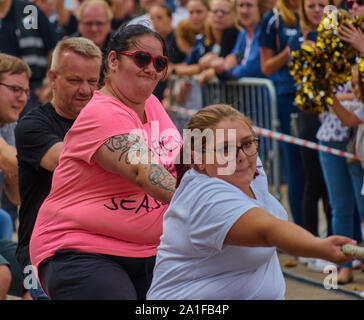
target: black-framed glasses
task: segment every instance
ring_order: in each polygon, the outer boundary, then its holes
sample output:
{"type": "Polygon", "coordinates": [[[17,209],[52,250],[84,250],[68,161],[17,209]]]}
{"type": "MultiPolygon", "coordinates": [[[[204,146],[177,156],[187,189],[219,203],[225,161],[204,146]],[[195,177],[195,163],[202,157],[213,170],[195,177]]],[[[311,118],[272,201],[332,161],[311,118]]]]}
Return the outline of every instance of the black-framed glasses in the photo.
{"type": "Polygon", "coordinates": [[[238,146],[235,144],[229,144],[219,148],[213,149],[216,153],[217,157],[221,157],[223,159],[227,159],[227,161],[231,161],[236,159],[238,157],[239,151],[240,150],[242,150],[244,154],[248,157],[252,157],[258,153],[258,150],[259,138],[255,137],[243,143],[242,145],[238,146]]]}
{"type": "Polygon", "coordinates": [[[168,58],[165,56],[158,56],[154,57],[148,52],[140,50],[139,50],[132,52],[120,51],[119,54],[132,57],[134,62],[139,68],[143,68],[147,66],[152,62],[156,71],[159,73],[166,69],[168,65],[168,58]]]}
{"type": "Polygon", "coordinates": [[[356,3],[360,6],[364,5],[364,0],[347,0],[345,3],[346,8],[348,9],[352,9],[355,3],[356,3]]]}
{"type": "Polygon", "coordinates": [[[28,98],[30,95],[30,89],[25,89],[21,87],[17,86],[9,85],[4,83],[0,83],[0,85],[4,86],[8,88],[13,91],[14,94],[18,97],[22,95],[23,93],[24,92],[28,98]]]}

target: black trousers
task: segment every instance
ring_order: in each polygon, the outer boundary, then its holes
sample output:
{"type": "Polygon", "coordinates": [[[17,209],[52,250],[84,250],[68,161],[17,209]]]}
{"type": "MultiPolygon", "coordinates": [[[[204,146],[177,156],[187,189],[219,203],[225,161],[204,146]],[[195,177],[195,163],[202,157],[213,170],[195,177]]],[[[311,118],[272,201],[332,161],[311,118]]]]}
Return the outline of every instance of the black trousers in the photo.
{"type": "Polygon", "coordinates": [[[155,256],[146,258],[133,258],[81,252],[73,250],[58,250],[52,257],[48,258],[41,263],[39,267],[39,273],[40,281],[44,290],[52,300],[145,300],[147,292],[150,286],[155,262],[155,256]]]}
{"type": "MultiPolygon", "coordinates": [[[[305,147],[301,147],[301,155],[303,163],[305,178],[305,183],[303,199],[303,209],[302,207],[304,228],[316,236],[318,235],[318,203],[320,199],[322,199],[328,230],[328,235],[332,235],[331,216],[331,208],[329,204],[328,195],[318,156],[318,151],[305,147]]],[[[317,115],[301,112],[298,115],[298,133],[300,138],[311,141],[317,142],[316,134],[321,124],[317,115]]]]}

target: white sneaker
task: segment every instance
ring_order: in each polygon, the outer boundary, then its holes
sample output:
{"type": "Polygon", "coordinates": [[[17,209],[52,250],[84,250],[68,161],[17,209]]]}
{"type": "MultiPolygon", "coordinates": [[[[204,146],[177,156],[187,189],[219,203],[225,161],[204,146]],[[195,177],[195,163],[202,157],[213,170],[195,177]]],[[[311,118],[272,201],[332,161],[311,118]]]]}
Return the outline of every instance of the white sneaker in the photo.
{"type": "Polygon", "coordinates": [[[360,269],[362,266],[362,261],[357,259],[356,259],[352,261],[352,269],[355,270],[360,269]]]}

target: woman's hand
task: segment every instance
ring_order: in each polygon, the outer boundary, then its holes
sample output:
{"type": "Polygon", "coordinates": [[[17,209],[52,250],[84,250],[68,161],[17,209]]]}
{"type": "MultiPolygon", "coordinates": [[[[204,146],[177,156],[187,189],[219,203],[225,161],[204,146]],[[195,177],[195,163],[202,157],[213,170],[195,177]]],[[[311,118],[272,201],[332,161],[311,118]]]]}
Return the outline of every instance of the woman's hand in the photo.
{"type": "Polygon", "coordinates": [[[214,69],[212,67],[201,72],[198,78],[199,83],[202,85],[204,85],[208,83],[209,81],[210,80],[216,77],[216,74],[214,69]]]}
{"type": "Polygon", "coordinates": [[[220,74],[224,72],[225,70],[225,59],[221,57],[219,57],[217,58],[211,62],[211,66],[215,71],[218,74],[220,74]]]}
{"type": "Polygon", "coordinates": [[[321,247],[324,259],[327,260],[331,261],[337,264],[342,265],[355,259],[354,257],[346,255],[342,252],[342,246],[345,244],[351,244],[355,245],[356,243],[357,242],[347,237],[341,236],[331,236],[329,237],[321,240],[321,247]],[[326,254],[326,259],[325,257],[326,254]]]}
{"type": "Polygon", "coordinates": [[[341,40],[350,44],[350,45],[361,53],[364,53],[364,35],[360,28],[356,28],[350,23],[346,23],[345,25],[341,25],[339,29],[339,36],[340,40],[341,40]]]}
{"type": "Polygon", "coordinates": [[[198,63],[200,67],[201,70],[206,70],[204,69],[210,68],[212,61],[219,57],[214,53],[210,52],[200,58],[198,63]]]}

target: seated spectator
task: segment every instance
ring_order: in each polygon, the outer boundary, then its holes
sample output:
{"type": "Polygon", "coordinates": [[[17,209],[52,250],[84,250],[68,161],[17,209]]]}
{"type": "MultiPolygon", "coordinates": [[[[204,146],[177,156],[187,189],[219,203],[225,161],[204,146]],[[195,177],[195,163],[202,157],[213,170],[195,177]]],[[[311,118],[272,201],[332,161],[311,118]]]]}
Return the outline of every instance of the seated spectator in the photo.
{"type": "MultiPolygon", "coordinates": [[[[175,34],[173,30],[172,23],[172,9],[165,4],[159,4],[152,6],[149,12],[151,20],[153,24],[154,30],[159,33],[166,42],[168,53],[167,55],[170,66],[183,62],[186,56],[177,46],[175,34]]],[[[167,86],[167,80],[161,80],[158,84],[153,93],[160,101],[162,101],[164,92],[167,86]]]]}
{"type": "MultiPolygon", "coordinates": [[[[101,62],[101,51],[91,40],[80,37],[63,40],[58,43],[54,52],[52,64],[48,73],[48,77],[52,93],[52,101],[40,106],[30,112],[20,120],[15,130],[19,165],[19,188],[21,199],[19,214],[18,243],[17,256],[19,263],[25,268],[31,265],[29,254],[29,244],[33,229],[39,209],[51,188],[53,173],[58,164],[63,145],[64,137],[74,122],[79,113],[92,97],[94,91],[97,87],[101,62]]],[[[30,288],[30,292],[34,300],[46,297],[40,287],[30,288]]]]}
{"type": "Polygon", "coordinates": [[[224,57],[230,53],[233,48],[239,33],[238,29],[234,24],[233,3],[229,0],[213,0],[211,3],[211,8],[209,14],[209,19],[206,28],[205,35],[200,35],[197,37],[195,45],[190,55],[185,61],[187,65],[182,65],[176,66],[175,71],[177,75],[184,76],[191,76],[199,73],[208,67],[210,60],[214,57],[219,56],[224,57]]]}
{"type": "MultiPolygon", "coordinates": [[[[24,61],[17,57],[0,53],[0,104],[1,108],[0,115],[0,195],[4,191],[10,201],[17,205],[20,203],[18,184],[18,169],[17,152],[15,146],[15,136],[14,131],[16,124],[29,96],[29,80],[31,76],[31,71],[29,67],[24,61]]],[[[0,225],[3,234],[1,238],[10,240],[14,229],[11,218],[8,213],[1,209],[2,222],[6,219],[7,223],[7,227],[0,225]]]]}
{"type": "Polygon", "coordinates": [[[72,35],[77,37],[82,36],[93,41],[100,49],[103,53],[106,49],[106,46],[112,33],[111,23],[113,16],[112,10],[106,1],[102,0],[87,0],[82,3],[79,9],[77,14],[78,26],[78,32],[72,35]]]}
{"type": "Polygon", "coordinates": [[[260,23],[263,16],[270,9],[266,0],[236,0],[234,6],[238,22],[243,29],[239,34],[233,50],[229,55],[224,58],[220,57],[216,57],[210,64],[210,68],[206,69],[200,74],[199,79],[200,83],[204,83],[217,76],[218,76],[220,80],[232,80],[244,77],[265,77],[261,70],[260,57],[260,50],[259,39],[261,28],[261,24],[260,23]]]}

